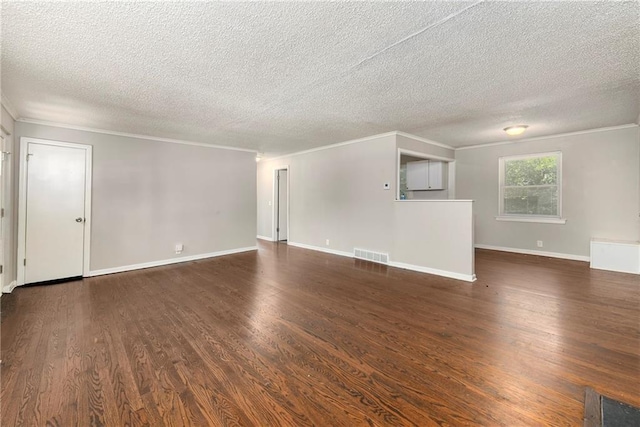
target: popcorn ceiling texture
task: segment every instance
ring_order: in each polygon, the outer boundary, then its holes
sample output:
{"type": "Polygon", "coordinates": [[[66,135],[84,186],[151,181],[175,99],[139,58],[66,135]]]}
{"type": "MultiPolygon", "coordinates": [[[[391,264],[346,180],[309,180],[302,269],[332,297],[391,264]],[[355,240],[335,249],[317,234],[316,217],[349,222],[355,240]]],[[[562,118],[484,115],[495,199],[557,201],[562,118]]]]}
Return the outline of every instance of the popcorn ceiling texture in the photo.
{"type": "Polygon", "coordinates": [[[119,131],[255,149],[275,155],[398,129],[458,147],[506,139],[501,128],[522,122],[531,125],[526,137],[539,136],[636,122],[640,113],[640,2],[615,3],[533,2],[506,3],[460,2],[277,2],[120,2],[76,3],[2,2],[2,90],[21,117],[119,131]]]}

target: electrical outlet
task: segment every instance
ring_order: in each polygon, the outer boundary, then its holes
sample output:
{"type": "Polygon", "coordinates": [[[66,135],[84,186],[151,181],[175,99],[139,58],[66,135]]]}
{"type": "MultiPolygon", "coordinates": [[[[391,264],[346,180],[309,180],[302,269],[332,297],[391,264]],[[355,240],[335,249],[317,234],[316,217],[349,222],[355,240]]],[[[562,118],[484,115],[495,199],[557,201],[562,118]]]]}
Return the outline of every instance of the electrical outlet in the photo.
{"type": "Polygon", "coordinates": [[[181,243],[179,243],[175,245],[175,252],[176,254],[180,254],[184,249],[184,245],[181,243]]]}
{"type": "Polygon", "coordinates": [[[537,247],[542,248],[543,246],[543,241],[539,240],[537,242],[537,247]]]}
{"type": "Polygon", "coordinates": [[[326,239],[326,246],[329,246],[330,244],[330,240],[328,239],[326,239]]]}

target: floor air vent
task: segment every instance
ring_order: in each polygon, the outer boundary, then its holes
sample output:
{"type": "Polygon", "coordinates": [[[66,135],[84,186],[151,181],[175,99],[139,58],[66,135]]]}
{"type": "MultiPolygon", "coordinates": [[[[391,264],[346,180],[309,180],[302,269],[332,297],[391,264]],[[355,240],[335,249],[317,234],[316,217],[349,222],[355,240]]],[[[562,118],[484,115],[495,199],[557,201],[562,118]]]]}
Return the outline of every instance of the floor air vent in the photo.
{"type": "Polygon", "coordinates": [[[354,256],[355,258],[369,261],[384,264],[389,264],[389,258],[388,254],[384,253],[376,252],[355,248],[354,251],[354,256]]]}

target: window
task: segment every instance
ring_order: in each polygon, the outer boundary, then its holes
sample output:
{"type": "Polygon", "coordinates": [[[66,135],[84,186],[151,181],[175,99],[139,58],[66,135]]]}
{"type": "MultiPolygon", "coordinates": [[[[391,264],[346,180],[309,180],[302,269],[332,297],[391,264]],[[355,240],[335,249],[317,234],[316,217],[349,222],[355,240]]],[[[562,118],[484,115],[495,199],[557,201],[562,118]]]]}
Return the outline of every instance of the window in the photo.
{"type": "Polygon", "coordinates": [[[499,211],[499,220],[565,223],[561,218],[561,152],[555,152],[530,155],[503,157],[499,159],[500,194],[499,211]]]}

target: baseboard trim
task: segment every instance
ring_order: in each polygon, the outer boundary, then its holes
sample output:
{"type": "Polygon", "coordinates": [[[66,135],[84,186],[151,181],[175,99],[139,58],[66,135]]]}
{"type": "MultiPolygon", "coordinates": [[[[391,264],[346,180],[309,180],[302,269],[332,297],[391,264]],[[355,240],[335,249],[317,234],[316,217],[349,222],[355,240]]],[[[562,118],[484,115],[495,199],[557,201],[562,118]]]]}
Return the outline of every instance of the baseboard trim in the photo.
{"type": "Polygon", "coordinates": [[[310,245],[288,241],[288,245],[297,247],[326,253],[341,256],[353,258],[354,257],[353,253],[349,252],[341,251],[310,245]]]}
{"type": "Polygon", "coordinates": [[[155,267],[204,259],[239,253],[248,251],[257,250],[258,246],[250,246],[252,247],[247,247],[221,251],[177,258],[130,265],[97,270],[90,271],[86,277],[91,277],[110,274],[155,267]]]}
{"type": "Polygon", "coordinates": [[[571,260],[589,262],[591,257],[585,256],[552,252],[540,251],[515,248],[503,247],[488,245],[480,244],[476,244],[474,248],[507,252],[539,256],[571,260]]]}
{"type": "Polygon", "coordinates": [[[451,271],[443,270],[420,266],[398,262],[393,262],[393,261],[388,264],[393,267],[425,273],[459,280],[469,282],[473,282],[477,280],[477,279],[475,274],[470,275],[452,272],[451,271]]]}
{"type": "Polygon", "coordinates": [[[2,292],[3,293],[11,293],[16,286],[17,288],[17,281],[15,280],[8,285],[3,287],[2,292]]]}
{"type": "Polygon", "coordinates": [[[273,242],[274,241],[271,237],[259,235],[256,235],[257,239],[273,242]]]}
{"type": "MultiPolygon", "coordinates": [[[[475,274],[471,275],[467,275],[448,271],[413,265],[397,262],[391,262],[388,264],[380,264],[383,265],[387,265],[391,267],[404,269],[446,277],[469,282],[472,282],[476,280],[475,274]]],[[[350,252],[334,250],[316,246],[293,242],[288,242],[289,245],[297,247],[345,257],[354,258],[354,254],[350,252]]]]}

